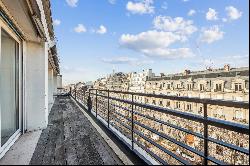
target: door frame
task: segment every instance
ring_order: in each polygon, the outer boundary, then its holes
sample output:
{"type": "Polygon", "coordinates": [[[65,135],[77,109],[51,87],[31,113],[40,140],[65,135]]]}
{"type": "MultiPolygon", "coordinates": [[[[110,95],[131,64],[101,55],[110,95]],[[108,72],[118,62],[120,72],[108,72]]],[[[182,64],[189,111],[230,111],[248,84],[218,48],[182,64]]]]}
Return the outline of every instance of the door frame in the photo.
{"type": "MultiPolygon", "coordinates": [[[[23,123],[23,117],[22,119],[23,113],[23,108],[22,110],[23,102],[23,92],[22,88],[23,82],[23,78],[22,74],[23,72],[22,65],[23,67],[22,45],[22,41],[8,25],[0,16],[0,63],[1,61],[1,34],[3,29],[9,35],[17,42],[18,46],[18,54],[16,58],[15,56],[15,60],[18,60],[18,62],[14,64],[18,64],[18,68],[14,69],[19,71],[15,73],[19,75],[14,77],[19,80],[15,80],[15,89],[16,97],[15,95],[16,101],[15,100],[16,106],[16,110],[18,113],[18,128],[17,130],[2,147],[1,144],[1,138],[0,141],[0,160],[4,155],[10,148],[15,142],[19,137],[21,135],[21,131],[23,123]]],[[[0,111],[0,122],[1,120],[1,110],[0,111]]],[[[1,121],[0,123],[0,130],[1,128],[1,121]]],[[[1,137],[1,130],[0,132],[0,139],[1,137]]]]}

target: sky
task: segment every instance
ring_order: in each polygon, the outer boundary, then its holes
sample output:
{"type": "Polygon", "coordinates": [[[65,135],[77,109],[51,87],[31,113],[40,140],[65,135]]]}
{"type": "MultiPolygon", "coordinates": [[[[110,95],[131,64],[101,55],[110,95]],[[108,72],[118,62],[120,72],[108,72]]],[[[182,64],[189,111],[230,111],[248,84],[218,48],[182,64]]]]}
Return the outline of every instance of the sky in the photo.
{"type": "Polygon", "coordinates": [[[113,72],[140,72],[145,69],[152,69],[156,74],[163,73],[176,73],[184,71],[185,69],[194,70],[203,70],[208,67],[217,68],[222,68],[225,64],[229,64],[233,67],[249,67],[249,0],[131,0],[51,0],[52,15],[57,44],[58,52],[60,59],[61,72],[64,84],[75,83],[81,81],[93,81],[99,78],[104,77],[113,72]]]}

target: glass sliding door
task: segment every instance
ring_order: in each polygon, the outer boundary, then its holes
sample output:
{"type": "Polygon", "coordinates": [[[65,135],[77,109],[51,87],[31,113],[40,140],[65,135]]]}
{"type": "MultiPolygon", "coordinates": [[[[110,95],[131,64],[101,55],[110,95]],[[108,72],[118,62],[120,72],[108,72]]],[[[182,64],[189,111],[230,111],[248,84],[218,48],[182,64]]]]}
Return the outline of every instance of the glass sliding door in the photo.
{"type": "Polygon", "coordinates": [[[19,71],[18,72],[19,66],[18,59],[19,55],[18,51],[19,49],[19,45],[5,30],[1,29],[1,44],[0,67],[0,94],[1,126],[1,146],[3,146],[9,139],[19,128],[19,110],[18,105],[19,105],[18,101],[19,97],[18,93],[19,71]]]}

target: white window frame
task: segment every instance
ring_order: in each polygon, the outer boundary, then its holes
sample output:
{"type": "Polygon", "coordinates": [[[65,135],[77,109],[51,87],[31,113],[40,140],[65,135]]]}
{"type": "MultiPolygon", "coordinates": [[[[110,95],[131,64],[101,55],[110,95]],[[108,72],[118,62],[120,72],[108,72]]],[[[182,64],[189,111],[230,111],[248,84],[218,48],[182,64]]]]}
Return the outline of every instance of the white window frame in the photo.
{"type": "MultiPolygon", "coordinates": [[[[22,102],[22,95],[23,97],[22,90],[22,68],[22,59],[21,57],[22,53],[22,49],[21,40],[6,23],[5,20],[4,22],[0,16],[0,40],[1,40],[1,36],[2,30],[3,30],[15,40],[18,44],[18,51],[19,55],[18,60],[19,58],[18,69],[18,87],[19,85],[18,90],[18,115],[19,115],[18,119],[19,123],[19,127],[17,130],[2,147],[1,144],[1,138],[0,141],[0,160],[4,155],[10,148],[19,137],[21,134],[21,129],[23,124],[22,117],[23,116],[22,107],[23,103],[22,102]]],[[[1,60],[1,42],[0,43],[0,62],[1,60]]],[[[1,112],[0,114],[0,121],[1,119],[1,112]]],[[[1,121],[0,123],[0,130],[1,128],[1,121]]],[[[0,139],[1,137],[1,131],[0,133],[0,139]]]]}

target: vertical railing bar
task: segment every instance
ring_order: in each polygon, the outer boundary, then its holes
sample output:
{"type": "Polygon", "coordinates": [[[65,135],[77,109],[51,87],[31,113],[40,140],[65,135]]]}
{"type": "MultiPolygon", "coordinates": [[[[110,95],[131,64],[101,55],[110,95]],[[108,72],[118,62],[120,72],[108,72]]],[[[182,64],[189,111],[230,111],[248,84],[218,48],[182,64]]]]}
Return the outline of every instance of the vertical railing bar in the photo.
{"type": "Polygon", "coordinates": [[[98,105],[97,107],[98,102],[97,104],[98,100],[97,97],[98,93],[97,95],[98,91],[97,89],[96,92],[96,118],[98,114],[97,113],[97,109],[98,105]]]}
{"type": "Polygon", "coordinates": [[[131,130],[132,128],[131,133],[132,131],[131,135],[132,139],[131,137],[132,149],[134,149],[134,96],[132,93],[132,112],[131,119],[132,125],[131,130]]]}
{"type": "Polygon", "coordinates": [[[208,165],[208,131],[207,116],[207,103],[204,103],[204,120],[205,118],[204,125],[204,157],[205,155],[204,161],[204,165],[208,165]]]}
{"type": "Polygon", "coordinates": [[[110,128],[110,107],[109,109],[110,102],[109,104],[110,100],[109,102],[110,95],[109,90],[107,91],[108,95],[107,93],[108,97],[108,109],[107,107],[108,113],[108,128],[110,128]]]}
{"type": "Polygon", "coordinates": [[[75,89],[74,92],[75,90],[75,95],[74,96],[76,101],[76,87],[75,89]]]}

